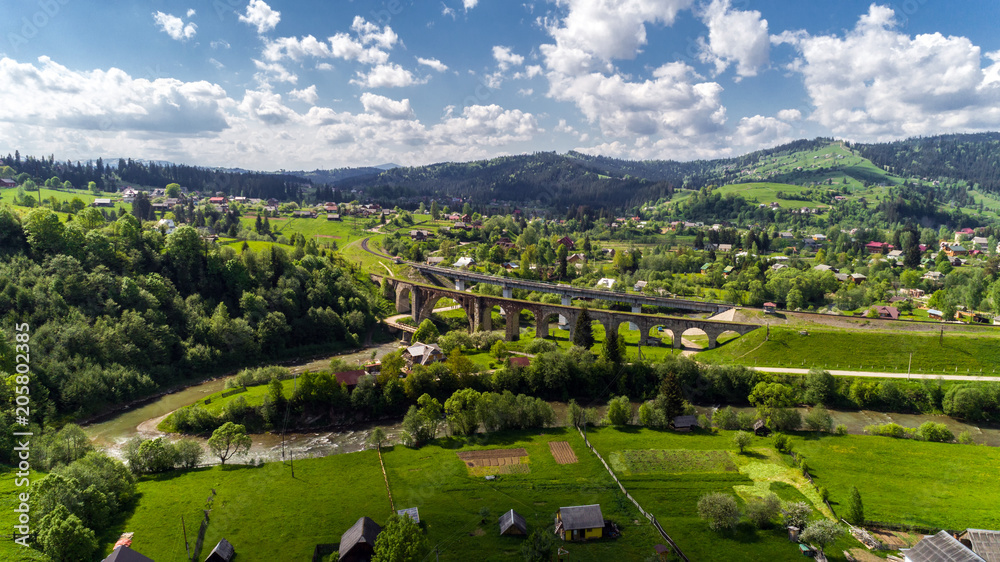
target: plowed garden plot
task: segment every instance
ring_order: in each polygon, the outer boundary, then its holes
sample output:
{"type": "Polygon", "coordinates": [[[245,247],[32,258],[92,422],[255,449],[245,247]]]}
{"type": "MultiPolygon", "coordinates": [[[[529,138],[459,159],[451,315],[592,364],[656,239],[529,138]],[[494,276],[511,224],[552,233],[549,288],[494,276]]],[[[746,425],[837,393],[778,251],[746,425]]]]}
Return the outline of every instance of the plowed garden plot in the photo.
{"type": "Polygon", "coordinates": [[[567,441],[556,441],[554,442],[549,442],[550,451],[554,458],[557,464],[570,464],[577,463],[578,459],[575,454],[575,453],[567,441]]]}
{"type": "Polygon", "coordinates": [[[517,449],[495,449],[463,452],[455,453],[465,464],[471,476],[484,476],[502,474],[521,474],[529,472],[528,459],[528,453],[524,448],[517,449]]]}
{"type": "Polygon", "coordinates": [[[612,452],[610,456],[612,467],[617,471],[636,474],[643,473],[678,473],[701,472],[736,472],[737,468],[727,451],[711,450],[651,450],[625,450],[612,452]]]}

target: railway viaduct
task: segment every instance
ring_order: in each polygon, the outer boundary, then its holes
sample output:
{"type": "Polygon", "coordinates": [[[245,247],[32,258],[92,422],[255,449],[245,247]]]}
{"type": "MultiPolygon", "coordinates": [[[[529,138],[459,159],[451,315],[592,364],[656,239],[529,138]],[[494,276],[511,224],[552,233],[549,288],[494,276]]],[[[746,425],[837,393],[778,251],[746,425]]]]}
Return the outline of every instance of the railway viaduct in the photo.
{"type": "MultiPolygon", "coordinates": [[[[549,325],[553,317],[561,316],[567,319],[572,337],[577,318],[583,309],[566,304],[558,305],[479,294],[422,284],[385,276],[372,275],[372,279],[380,283],[386,279],[395,294],[396,308],[400,313],[409,312],[417,324],[429,317],[440,299],[452,299],[462,307],[469,321],[471,330],[492,330],[492,309],[499,306],[505,317],[505,333],[507,341],[518,340],[520,331],[520,312],[525,311],[531,312],[535,320],[536,336],[542,338],[549,336],[549,325]]],[[[689,330],[696,329],[703,331],[708,336],[708,349],[714,348],[719,336],[727,331],[743,335],[759,327],[752,324],[708,320],[597,309],[587,309],[591,318],[601,323],[608,335],[616,338],[621,323],[626,322],[638,328],[641,334],[639,344],[648,346],[659,337],[649,335],[653,327],[669,331],[675,348],[682,348],[682,335],[689,330]]]]}

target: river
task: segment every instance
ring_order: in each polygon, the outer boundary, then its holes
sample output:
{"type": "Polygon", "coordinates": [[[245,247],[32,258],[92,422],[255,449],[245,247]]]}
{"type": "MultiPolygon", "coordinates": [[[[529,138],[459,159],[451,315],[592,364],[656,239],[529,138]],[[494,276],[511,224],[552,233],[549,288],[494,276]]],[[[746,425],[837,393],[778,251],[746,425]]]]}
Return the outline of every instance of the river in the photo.
{"type": "MultiPolygon", "coordinates": [[[[84,426],[84,430],[95,446],[118,458],[122,458],[122,446],[129,438],[139,435],[148,438],[164,436],[173,441],[182,437],[158,431],[155,427],[162,419],[175,410],[224,389],[226,376],[216,379],[200,383],[161,397],[143,406],[123,412],[105,421],[84,426]]],[[[365,448],[365,441],[374,424],[363,424],[329,432],[285,434],[283,447],[281,435],[269,433],[252,435],[253,443],[247,458],[275,461],[282,460],[284,451],[285,458],[303,458],[358,451],[365,448]]],[[[378,358],[399,348],[395,341],[336,357],[350,363],[369,360],[373,350],[378,358]]],[[[326,367],[333,356],[288,367],[295,374],[308,370],[317,371],[326,367]]],[[[390,437],[394,437],[400,430],[396,425],[381,425],[390,437]]],[[[207,451],[206,438],[188,437],[198,440],[207,451]]],[[[218,461],[205,454],[204,462],[211,464],[218,461]]]]}

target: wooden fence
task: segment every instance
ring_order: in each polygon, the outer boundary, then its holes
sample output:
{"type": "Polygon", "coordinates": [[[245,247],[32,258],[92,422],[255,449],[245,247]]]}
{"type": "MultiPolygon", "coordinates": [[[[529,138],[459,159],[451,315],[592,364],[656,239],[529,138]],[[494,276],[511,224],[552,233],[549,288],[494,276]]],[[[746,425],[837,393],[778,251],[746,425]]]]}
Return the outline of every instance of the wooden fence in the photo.
{"type": "Polygon", "coordinates": [[[632,502],[641,514],[649,520],[654,527],[680,558],[687,562],[691,562],[683,553],[658,522],[655,516],[643,509],[636,499],[632,497],[623,485],[605,460],[589,441],[581,429],[577,427],[580,434],[588,448],[594,453],[604,466],[627,499],[632,502]]]}

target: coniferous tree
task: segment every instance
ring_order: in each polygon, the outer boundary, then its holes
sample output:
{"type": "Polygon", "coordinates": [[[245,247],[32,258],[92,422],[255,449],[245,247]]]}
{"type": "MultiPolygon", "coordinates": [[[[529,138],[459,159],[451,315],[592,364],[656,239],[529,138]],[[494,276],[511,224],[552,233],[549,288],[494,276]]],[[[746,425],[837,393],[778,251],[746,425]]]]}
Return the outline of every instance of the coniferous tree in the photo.
{"type": "Polygon", "coordinates": [[[855,525],[862,525],[865,520],[864,509],[860,493],[856,486],[852,486],[847,516],[849,522],[855,525]]]}
{"type": "Polygon", "coordinates": [[[679,380],[676,373],[668,372],[661,383],[660,394],[657,401],[663,412],[666,420],[668,424],[672,425],[675,417],[683,414],[684,410],[684,399],[679,380]]]}
{"type": "Polygon", "coordinates": [[[587,307],[583,307],[577,317],[572,340],[573,344],[589,350],[594,345],[594,339],[590,316],[587,307]]]}

